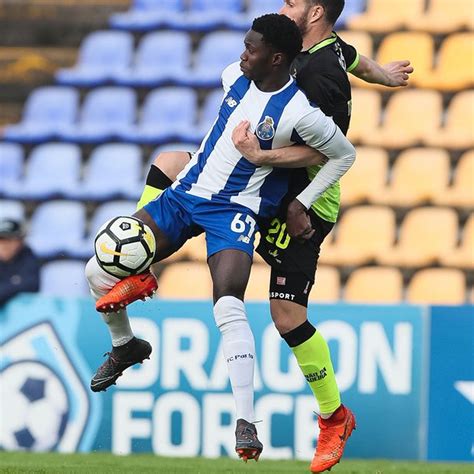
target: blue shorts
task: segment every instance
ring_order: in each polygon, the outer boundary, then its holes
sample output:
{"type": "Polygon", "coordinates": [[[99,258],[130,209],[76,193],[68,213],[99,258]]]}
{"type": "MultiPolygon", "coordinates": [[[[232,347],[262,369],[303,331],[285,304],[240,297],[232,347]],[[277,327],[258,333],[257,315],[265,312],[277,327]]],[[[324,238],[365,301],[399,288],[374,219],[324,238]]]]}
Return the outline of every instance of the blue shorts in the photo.
{"type": "Polygon", "coordinates": [[[147,204],[144,208],[168,239],[175,250],[179,249],[187,240],[204,232],[206,233],[207,257],[226,249],[235,249],[245,251],[252,259],[253,254],[255,233],[258,229],[255,214],[249,209],[243,206],[229,202],[211,201],[169,188],[167,188],[157,199],[147,204]]]}

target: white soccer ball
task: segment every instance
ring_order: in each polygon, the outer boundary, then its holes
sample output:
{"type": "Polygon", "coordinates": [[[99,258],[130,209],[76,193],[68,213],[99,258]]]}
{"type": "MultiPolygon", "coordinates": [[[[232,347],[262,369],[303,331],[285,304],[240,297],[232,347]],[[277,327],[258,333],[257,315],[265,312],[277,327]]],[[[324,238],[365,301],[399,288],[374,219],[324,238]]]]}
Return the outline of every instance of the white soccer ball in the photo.
{"type": "Polygon", "coordinates": [[[155,254],[156,244],[154,236],[150,228],[140,220],[136,218],[128,216],[120,216],[112,219],[105,223],[99,230],[95,239],[95,252],[96,258],[101,268],[111,275],[122,278],[132,275],[138,274],[146,270],[152,262],[155,254]]]}
{"type": "Polygon", "coordinates": [[[13,450],[50,451],[55,449],[63,436],[68,421],[70,405],[65,387],[57,375],[46,365],[32,361],[23,361],[13,363],[5,368],[0,375],[2,392],[0,408],[1,417],[0,444],[2,450],[13,450]]]}

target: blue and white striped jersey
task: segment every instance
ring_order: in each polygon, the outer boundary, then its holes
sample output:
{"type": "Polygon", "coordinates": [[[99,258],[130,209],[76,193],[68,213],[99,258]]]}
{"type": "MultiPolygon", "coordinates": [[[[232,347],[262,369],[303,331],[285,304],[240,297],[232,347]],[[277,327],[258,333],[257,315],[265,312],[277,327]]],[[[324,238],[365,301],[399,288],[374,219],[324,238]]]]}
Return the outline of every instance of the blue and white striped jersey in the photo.
{"type": "Polygon", "coordinates": [[[288,181],[288,171],[282,168],[254,165],[244,158],[234,146],[231,137],[233,129],[243,120],[249,120],[251,128],[258,138],[262,149],[280,148],[297,143],[305,143],[314,148],[319,149],[329,142],[338,130],[332,119],[327,117],[316,107],[311,104],[292,78],[288,82],[282,89],[272,92],[261,92],[255,84],[242,74],[238,62],[227,67],[221,75],[225,94],[216,120],[203,141],[198,151],[186,167],[178,176],[173,188],[208,200],[236,203],[251,209],[255,214],[265,217],[275,215],[281,200],[287,191],[288,181]]]}

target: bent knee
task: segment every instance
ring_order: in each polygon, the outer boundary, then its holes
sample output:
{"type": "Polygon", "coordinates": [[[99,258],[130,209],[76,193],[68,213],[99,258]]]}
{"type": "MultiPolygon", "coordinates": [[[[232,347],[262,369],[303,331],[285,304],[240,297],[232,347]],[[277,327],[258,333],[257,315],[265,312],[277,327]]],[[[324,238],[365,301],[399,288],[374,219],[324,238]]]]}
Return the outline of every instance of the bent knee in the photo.
{"type": "Polygon", "coordinates": [[[95,257],[92,257],[87,263],[85,269],[85,275],[89,285],[92,296],[98,299],[99,298],[104,295],[107,294],[120,279],[113,276],[104,271],[99,265],[95,257]]]}
{"type": "Polygon", "coordinates": [[[153,164],[157,167],[173,182],[175,181],[177,176],[184,168],[189,162],[190,156],[188,152],[178,151],[173,151],[169,152],[162,152],[157,155],[154,160],[153,164]]]}

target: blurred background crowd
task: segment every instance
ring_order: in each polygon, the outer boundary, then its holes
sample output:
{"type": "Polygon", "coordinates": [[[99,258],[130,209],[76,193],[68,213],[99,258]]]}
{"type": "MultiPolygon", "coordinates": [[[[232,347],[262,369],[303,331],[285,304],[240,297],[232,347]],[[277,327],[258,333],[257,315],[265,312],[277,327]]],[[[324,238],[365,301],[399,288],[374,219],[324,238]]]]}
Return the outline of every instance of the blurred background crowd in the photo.
{"type": "MultiPolygon", "coordinates": [[[[242,38],[255,16],[280,9],[280,0],[0,0],[0,251],[1,285],[20,291],[38,291],[55,296],[88,295],[82,268],[93,251],[92,241],[98,227],[111,216],[133,213],[150,164],[157,152],[168,149],[194,151],[215,117],[221,97],[220,73],[226,65],[238,59],[242,49],[242,38]],[[23,258],[30,262],[21,264],[31,279],[6,269],[23,258]]],[[[346,0],[346,9],[336,25],[340,36],[362,53],[384,64],[397,59],[410,59],[415,69],[408,88],[397,90],[374,86],[353,78],[353,113],[349,136],[358,152],[356,163],[342,181],[342,211],[337,226],[322,249],[316,285],[310,300],[322,302],[345,302],[461,304],[474,302],[474,8],[471,0],[346,0]]],[[[197,237],[159,267],[159,297],[208,299],[211,292],[203,239],[197,237]]],[[[246,299],[267,299],[269,268],[256,255],[246,299]]]]}

